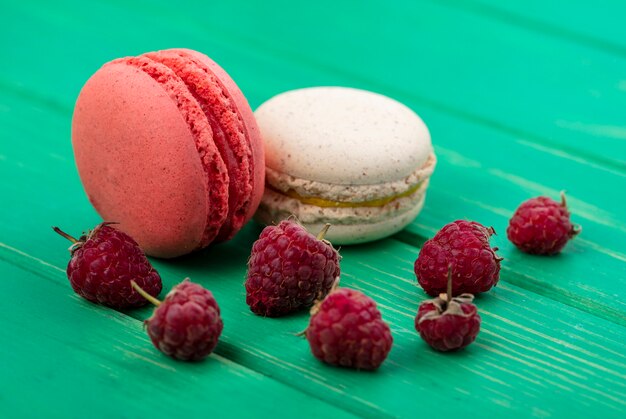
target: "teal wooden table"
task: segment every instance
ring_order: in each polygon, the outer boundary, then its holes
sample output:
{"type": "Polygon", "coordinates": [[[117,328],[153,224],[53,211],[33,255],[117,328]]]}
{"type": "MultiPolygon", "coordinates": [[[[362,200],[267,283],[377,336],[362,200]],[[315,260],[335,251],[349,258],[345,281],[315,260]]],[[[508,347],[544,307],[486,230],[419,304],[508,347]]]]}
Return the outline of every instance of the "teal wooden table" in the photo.
{"type": "Polygon", "coordinates": [[[180,417],[184,414],[207,417],[454,417],[626,418],[626,57],[625,2],[615,0],[557,2],[476,0],[346,2],[326,0],[304,4],[289,1],[193,2],[91,0],[2,2],[0,13],[0,270],[3,297],[0,306],[0,417],[180,417]],[[384,241],[342,249],[342,284],[364,291],[376,300],[396,339],[388,361],[375,373],[330,368],[311,357],[307,342],[293,335],[307,325],[307,312],[276,320],[254,317],[245,305],[243,284],[250,247],[261,229],[251,222],[233,241],[190,256],[171,261],[153,260],[168,289],[187,275],[213,291],[221,306],[225,327],[218,349],[204,363],[177,363],[155,351],[141,327],[151,308],[121,313],[83,301],[72,292],[64,272],[68,257],[67,244],[49,229],[56,224],[75,234],[100,222],[83,193],[72,157],[70,127],[73,104],[83,83],[103,63],[117,57],[172,47],[188,47],[207,53],[229,71],[254,106],[287,89],[318,85],[345,85],[377,91],[400,100],[420,114],[429,126],[439,161],[423,212],[406,230],[384,241]],[[476,342],[462,352],[447,354],[434,353],[416,334],[412,320],[425,294],[416,284],[412,266],[421,244],[443,225],[459,217],[494,226],[504,262],[499,285],[476,300],[484,323],[476,342]],[[558,257],[533,257],[518,252],[504,237],[508,219],[520,201],[543,193],[555,197],[566,188],[573,218],[584,230],[558,257]]]}

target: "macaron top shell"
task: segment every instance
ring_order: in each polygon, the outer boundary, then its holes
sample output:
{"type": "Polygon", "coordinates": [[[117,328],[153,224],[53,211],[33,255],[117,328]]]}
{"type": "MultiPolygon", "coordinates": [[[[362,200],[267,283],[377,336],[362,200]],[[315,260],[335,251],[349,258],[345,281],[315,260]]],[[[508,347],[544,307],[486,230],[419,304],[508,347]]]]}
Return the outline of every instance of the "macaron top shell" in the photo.
{"type": "Polygon", "coordinates": [[[265,144],[266,164],[269,169],[297,178],[331,184],[352,185],[380,184],[400,180],[409,176],[427,162],[433,150],[428,129],[418,115],[404,105],[392,99],[372,92],[342,87],[315,87],[290,91],[276,96],[261,105],[255,113],[265,144]]]}

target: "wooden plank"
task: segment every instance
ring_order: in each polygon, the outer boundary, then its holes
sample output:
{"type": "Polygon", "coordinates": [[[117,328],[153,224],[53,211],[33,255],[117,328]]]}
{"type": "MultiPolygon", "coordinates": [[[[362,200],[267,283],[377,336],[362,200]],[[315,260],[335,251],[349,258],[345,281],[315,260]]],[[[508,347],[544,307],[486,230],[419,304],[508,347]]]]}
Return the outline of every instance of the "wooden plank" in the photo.
{"type": "Polygon", "coordinates": [[[536,31],[545,33],[551,36],[560,38],[565,41],[580,43],[598,49],[602,49],[617,55],[626,55],[626,35],[623,28],[626,11],[624,2],[620,0],[603,0],[592,2],[581,0],[568,0],[565,10],[561,2],[549,2],[538,0],[510,0],[505,2],[490,0],[444,0],[448,3],[514,25],[523,26],[536,31]]]}
{"type": "MultiPolygon", "coordinates": [[[[82,83],[104,60],[179,43],[217,54],[227,45],[237,45],[239,54],[255,51],[270,58],[286,57],[303,65],[331,72],[339,83],[346,77],[354,85],[405,98],[517,135],[522,135],[535,144],[555,147],[622,171],[626,166],[626,143],[621,110],[626,103],[626,91],[621,88],[626,58],[561,40],[462,10],[428,1],[404,3],[401,7],[372,6],[368,8],[327,0],[305,13],[298,8],[283,7],[278,15],[269,7],[248,3],[238,8],[237,21],[225,24],[222,16],[233,14],[228,2],[212,5],[210,13],[202,13],[202,4],[187,10],[168,2],[158,7],[151,3],[137,1],[129,4],[112,0],[112,4],[93,4],[88,14],[70,1],[61,3],[55,11],[49,11],[44,3],[37,8],[15,3],[7,7],[7,24],[3,28],[6,40],[20,36],[20,45],[8,43],[6,52],[11,59],[0,71],[0,84],[30,86],[46,97],[58,99],[69,108],[82,83]],[[54,56],[54,62],[73,63],[50,84],[49,74],[38,70],[43,56],[28,53],[40,46],[43,38],[54,56]],[[111,15],[126,30],[113,33],[108,28],[111,15]],[[25,34],[20,25],[35,28],[25,34]],[[325,30],[320,32],[317,25],[325,21],[325,30]],[[260,21],[264,22],[261,30],[256,30],[260,21]],[[330,10],[335,18],[328,20],[330,10]],[[391,27],[381,22],[394,22],[391,27]]],[[[278,80],[293,78],[288,67],[276,65],[266,70],[249,62],[241,71],[253,83],[258,71],[266,71],[278,80]]],[[[317,80],[300,78],[298,86],[314,84],[317,80]]]]}
{"type": "MultiPolygon", "coordinates": [[[[342,285],[360,289],[377,300],[385,318],[391,325],[395,341],[390,357],[380,370],[374,373],[362,373],[329,367],[317,361],[310,355],[307,343],[293,334],[305,328],[308,316],[303,313],[279,319],[267,319],[252,315],[245,304],[242,282],[251,244],[258,233],[256,225],[250,225],[234,241],[201,253],[174,261],[155,261],[167,289],[187,275],[212,290],[221,305],[225,326],[217,354],[302,391],[363,416],[393,416],[414,417],[427,414],[446,404],[456,411],[488,415],[586,417],[592,411],[604,417],[619,417],[626,406],[625,328],[507,284],[503,284],[477,301],[484,326],[475,344],[462,352],[444,355],[431,351],[413,330],[413,319],[418,303],[426,296],[414,283],[411,262],[419,250],[391,239],[368,245],[343,248],[342,285]]],[[[40,242],[29,244],[26,254],[6,247],[0,249],[0,258],[9,259],[69,289],[61,267],[67,258],[66,251],[55,246],[57,239],[47,234],[40,242]]],[[[140,319],[147,318],[151,309],[134,310],[129,314],[140,319]]]]}
{"type": "Polygon", "coordinates": [[[5,305],[0,305],[2,374],[0,378],[0,417],[47,417],[70,418],[100,417],[177,417],[184,415],[200,416],[210,412],[213,417],[295,417],[307,409],[307,415],[318,417],[355,417],[340,409],[327,404],[217,355],[213,355],[203,362],[192,364],[173,361],[154,350],[140,322],[117,312],[93,305],[76,296],[65,283],[36,275],[0,261],[5,305]],[[275,402],[278,394],[281,398],[280,403],[275,402]]]}

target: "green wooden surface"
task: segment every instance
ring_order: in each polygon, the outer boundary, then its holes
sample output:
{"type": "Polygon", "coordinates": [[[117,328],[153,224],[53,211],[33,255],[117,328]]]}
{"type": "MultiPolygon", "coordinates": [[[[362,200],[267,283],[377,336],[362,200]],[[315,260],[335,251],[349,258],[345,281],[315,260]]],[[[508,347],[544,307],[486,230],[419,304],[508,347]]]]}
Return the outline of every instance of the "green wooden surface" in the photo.
{"type": "Polygon", "coordinates": [[[592,2],[584,0],[569,0],[565,3],[560,1],[526,0],[510,0],[506,1],[486,0],[444,0],[477,13],[486,15],[519,26],[530,28],[570,42],[589,45],[595,49],[605,50],[620,55],[626,55],[626,35],[623,30],[624,6],[622,0],[601,0],[592,2]],[[568,10],[564,11],[564,4],[568,10]]]}
{"type": "MultiPolygon", "coordinates": [[[[197,364],[175,362],[153,350],[140,322],[112,310],[97,309],[74,294],[63,281],[51,280],[49,274],[38,275],[1,262],[4,290],[7,295],[11,295],[13,304],[0,307],[4,324],[0,335],[3,345],[2,391],[0,401],[0,417],[40,416],[66,418],[92,417],[95,411],[99,416],[118,417],[178,416],[203,412],[216,412],[215,417],[228,416],[220,412],[249,412],[240,407],[243,398],[262,416],[299,415],[299,404],[310,405],[312,415],[323,418],[328,414],[339,417],[354,417],[339,408],[301,393],[218,355],[211,355],[209,361],[197,364]],[[276,393],[294,402],[279,407],[273,400],[276,393]]],[[[31,271],[38,268],[31,262],[31,271]]]]}
{"type": "Polygon", "coordinates": [[[225,417],[361,416],[366,417],[417,417],[445,412],[473,417],[623,417],[626,413],[626,302],[626,220],[625,63],[626,33],[621,24],[626,5],[620,2],[570,2],[567,8],[535,1],[458,0],[406,2],[320,2],[305,7],[289,2],[197,2],[185,8],[174,2],[98,1],[88,3],[66,0],[54,5],[41,1],[2,4],[0,16],[0,204],[0,273],[7,288],[1,307],[0,416],[127,416],[164,416],[179,413],[225,417]],[[209,54],[230,72],[254,107],[282,90],[313,85],[346,85],[372,89],[399,99],[418,112],[430,127],[439,160],[423,213],[404,232],[381,242],[342,249],[343,284],[365,291],[377,301],[394,334],[394,347],[387,362],[374,374],[328,368],[310,356],[307,342],[293,335],[307,325],[306,312],[276,320],[253,317],[244,302],[245,263],[259,227],[251,223],[234,241],[176,261],[155,261],[167,289],[187,275],[212,290],[221,305],[226,329],[213,357],[193,366],[174,362],[153,350],[140,325],[150,308],[121,313],[87,303],[74,296],[63,272],[68,256],[65,243],[49,230],[54,223],[76,234],[100,221],[84,197],[72,158],[69,139],[72,105],[84,81],[104,62],[116,57],[176,46],[194,48],[209,54]],[[422,243],[444,224],[461,217],[493,225],[500,234],[495,240],[505,258],[500,286],[476,300],[484,323],[476,343],[463,352],[445,355],[430,351],[413,330],[413,318],[424,293],[416,285],[411,266],[422,243]],[[519,202],[537,194],[556,195],[567,188],[574,221],[583,225],[583,233],[556,258],[529,257],[518,252],[505,240],[506,221],[519,202]]]}

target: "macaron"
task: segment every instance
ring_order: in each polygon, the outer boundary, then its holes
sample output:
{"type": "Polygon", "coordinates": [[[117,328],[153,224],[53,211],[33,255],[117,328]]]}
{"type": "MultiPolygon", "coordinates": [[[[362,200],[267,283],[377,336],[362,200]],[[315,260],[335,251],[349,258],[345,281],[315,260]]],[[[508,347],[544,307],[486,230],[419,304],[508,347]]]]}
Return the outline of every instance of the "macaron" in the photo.
{"type": "Polygon", "coordinates": [[[265,192],[255,217],[261,224],[271,224],[294,215],[311,233],[317,233],[327,223],[333,224],[325,237],[334,244],[352,244],[373,241],[400,231],[415,218],[423,207],[427,188],[436,163],[428,129],[418,115],[406,106],[386,96],[362,90],[340,87],[314,87],[285,92],[266,101],[254,112],[264,141],[266,157],[266,185],[265,192]]]}
{"type": "Polygon", "coordinates": [[[76,102],[72,123],[72,141],[77,168],[86,193],[91,203],[105,221],[120,223],[116,226],[134,238],[148,255],[165,258],[180,256],[233,237],[252,216],[259,205],[264,187],[264,151],[259,130],[248,102],[236,84],[221,67],[204,54],[186,49],[170,49],[117,59],[102,66],[84,85],[76,102]]]}

